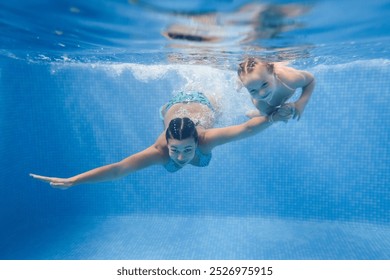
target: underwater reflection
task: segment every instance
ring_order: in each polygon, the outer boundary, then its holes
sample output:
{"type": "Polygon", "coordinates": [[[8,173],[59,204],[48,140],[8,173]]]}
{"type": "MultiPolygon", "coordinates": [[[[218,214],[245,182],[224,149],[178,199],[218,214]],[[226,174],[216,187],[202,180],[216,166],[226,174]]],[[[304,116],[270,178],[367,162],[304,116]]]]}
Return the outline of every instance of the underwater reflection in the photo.
{"type": "Polygon", "coordinates": [[[174,40],[182,40],[194,42],[222,42],[226,41],[243,42],[250,42],[260,39],[267,39],[276,37],[280,33],[303,27],[303,24],[293,19],[308,12],[309,6],[297,4],[274,5],[272,4],[257,4],[253,3],[244,5],[236,11],[230,12],[220,12],[195,15],[191,14],[176,14],[177,22],[172,24],[165,29],[162,33],[166,38],[174,40]]]}
{"type": "Polygon", "coordinates": [[[223,56],[231,56],[237,53],[237,57],[243,52],[263,52],[269,50],[287,54],[294,57],[299,51],[299,46],[286,46],[285,42],[278,44],[278,38],[283,36],[282,33],[305,27],[303,23],[299,21],[299,17],[308,12],[312,7],[300,4],[285,4],[281,5],[269,4],[250,3],[246,4],[231,12],[207,12],[202,14],[188,13],[174,13],[171,23],[162,31],[162,35],[171,41],[167,47],[181,52],[169,55],[170,62],[180,61],[181,62],[190,61],[201,64],[215,62],[215,56],[223,60],[223,56]],[[261,41],[269,39],[273,41],[272,46],[264,46],[261,41]]]}

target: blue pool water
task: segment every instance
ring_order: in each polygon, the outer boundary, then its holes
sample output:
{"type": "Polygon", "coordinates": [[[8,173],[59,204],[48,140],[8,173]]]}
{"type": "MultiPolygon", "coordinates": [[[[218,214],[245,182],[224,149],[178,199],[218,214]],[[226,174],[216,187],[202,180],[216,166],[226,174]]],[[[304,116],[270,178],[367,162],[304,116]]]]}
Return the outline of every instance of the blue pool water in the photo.
{"type": "Polygon", "coordinates": [[[193,1],[184,5],[179,1],[107,1],[61,1],[28,0],[0,5],[0,125],[1,129],[0,156],[0,259],[390,259],[390,96],[390,25],[387,20],[390,10],[388,1],[269,1],[265,4],[247,1],[193,1]],[[77,186],[66,191],[56,190],[29,177],[29,173],[65,177],[120,160],[151,145],[163,129],[158,110],[174,93],[184,89],[195,89],[220,96],[223,113],[217,127],[246,121],[245,112],[252,107],[247,92],[237,89],[236,66],[247,55],[263,57],[273,61],[285,61],[298,68],[312,72],[317,78],[316,90],[301,120],[275,124],[257,136],[216,148],[208,168],[187,167],[172,175],[158,165],[113,182],[77,186]]]}

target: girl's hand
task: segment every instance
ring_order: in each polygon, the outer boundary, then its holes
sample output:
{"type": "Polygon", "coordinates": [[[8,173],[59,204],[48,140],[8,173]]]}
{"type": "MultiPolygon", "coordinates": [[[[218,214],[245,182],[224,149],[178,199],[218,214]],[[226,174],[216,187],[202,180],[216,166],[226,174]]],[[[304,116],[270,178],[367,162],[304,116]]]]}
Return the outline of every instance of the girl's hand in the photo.
{"type": "Polygon", "coordinates": [[[28,174],[35,179],[36,179],[49,183],[53,188],[66,189],[67,189],[75,184],[74,183],[71,179],[62,178],[50,177],[42,176],[34,174],[28,174]]]}
{"type": "Polygon", "coordinates": [[[293,113],[292,118],[297,120],[298,121],[299,121],[304,110],[304,105],[298,102],[293,102],[295,103],[286,103],[281,107],[285,106],[289,106],[295,109],[293,113]]]}
{"type": "Polygon", "coordinates": [[[281,106],[270,115],[271,121],[271,122],[278,121],[282,121],[286,123],[287,123],[289,119],[290,119],[294,116],[295,112],[295,108],[292,103],[287,103],[281,106]]]}
{"type": "Polygon", "coordinates": [[[286,103],[282,105],[279,109],[280,110],[287,112],[285,113],[290,112],[293,119],[297,119],[297,121],[299,121],[303,112],[304,108],[300,103],[296,102],[294,103],[286,103]]]}
{"type": "Polygon", "coordinates": [[[299,121],[304,110],[304,105],[299,104],[301,103],[295,102],[294,104],[295,108],[295,112],[293,117],[295,120],[296,118],[298,122],[299,121]]]}

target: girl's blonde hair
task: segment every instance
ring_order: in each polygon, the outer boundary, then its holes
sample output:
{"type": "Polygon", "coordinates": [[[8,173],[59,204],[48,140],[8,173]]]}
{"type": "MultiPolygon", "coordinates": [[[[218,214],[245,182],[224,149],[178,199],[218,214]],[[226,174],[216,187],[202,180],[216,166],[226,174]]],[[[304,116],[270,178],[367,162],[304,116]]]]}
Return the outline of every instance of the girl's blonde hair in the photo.
{"type": "Polygon", "coordinates": [[[267,69],[269,73],[273,73],[274,69],[274,65],[273,63],[265,62],[253,57],[250,57],[246,59],[241,63],[240,62],[239,67],[237,71],[239,77],[240,77],[245,74],[251,73],[254,69],[256,64],[257,65],[261,65],[267,68],[267,69]]]}

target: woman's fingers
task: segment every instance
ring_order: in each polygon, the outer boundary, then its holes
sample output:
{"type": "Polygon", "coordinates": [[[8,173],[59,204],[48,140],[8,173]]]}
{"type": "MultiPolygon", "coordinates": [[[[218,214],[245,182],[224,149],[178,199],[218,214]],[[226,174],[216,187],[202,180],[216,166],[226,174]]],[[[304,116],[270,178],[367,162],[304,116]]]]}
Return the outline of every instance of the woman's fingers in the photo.
{"type": "Polygon", "coordinates": [[[280,114],[280,112],[279,111],[275,111],[271,114],[270,119],[273,121],[282,121],[286,123],[287,123],[287,122],[291,117],[290,115],[280,114]]]}
{"type": "Polygon", "coordinates": [[[42,181],[49,182],[49,183],[53,181],[54,178],[55,180],[55,178],[43,176],[34,174],[31,174],[29,175],[35,179],[41,180],[42,181]]]}
{"type": "Polygon", "coordinates": [[[65,190],[69,188],[71,186],[63,183],[57,183],[51,182],[50,185],[51,187],[56,189],[65,190]]]}
{"type": "Polygon", "coordinates": [[[52,181],[54,182],[50,182],[50,185],[53,186],[65,186],[65,183],[61,182],[56,182],[52,181]]]}
{"type": "Polygon", "coordinates": [[[67,179],[51,177],[44,176],[33,174],[31,174],[29,175],[35,179],[36,179],[49,183],[52,187],[57,188],[65,187],[64,188],[64,189],[72,185],[72,183],[67,179]]]}

